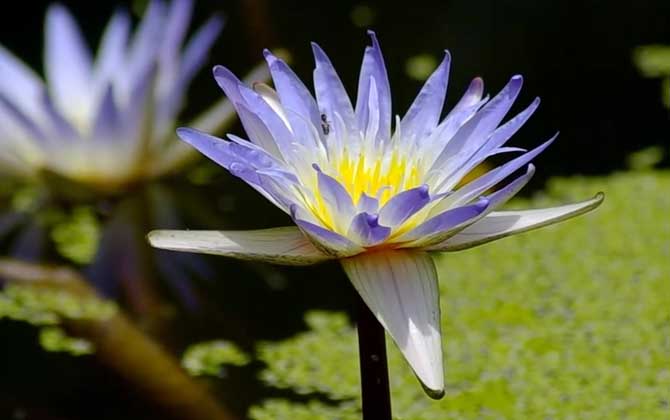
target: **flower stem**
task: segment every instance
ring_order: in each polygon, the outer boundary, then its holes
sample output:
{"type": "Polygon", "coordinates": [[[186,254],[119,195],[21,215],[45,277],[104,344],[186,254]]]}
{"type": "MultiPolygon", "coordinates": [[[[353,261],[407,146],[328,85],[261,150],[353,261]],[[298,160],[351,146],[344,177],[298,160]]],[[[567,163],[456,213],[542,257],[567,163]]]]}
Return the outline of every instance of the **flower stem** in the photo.
{"type": "Polygon", "coordinates": [[[356,308],[360,366],[363,420],[392,420],[391,403],[384,329],[359,295],[356,293],[357,303],[356,308]]]}

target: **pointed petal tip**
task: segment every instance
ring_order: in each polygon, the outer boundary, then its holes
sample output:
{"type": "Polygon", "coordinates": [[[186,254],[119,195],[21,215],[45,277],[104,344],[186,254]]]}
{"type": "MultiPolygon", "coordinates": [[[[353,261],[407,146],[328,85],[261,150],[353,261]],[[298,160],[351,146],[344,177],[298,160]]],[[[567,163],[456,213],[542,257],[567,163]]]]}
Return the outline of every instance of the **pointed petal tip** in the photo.
{"type": "Polygon", "coordinates": [[[178,137],[183,140],[188,142],[187,138],[192,135],[196,133],[197,133],[197,131],[189,127],[178,127],[175,131],[178,137]]]}
{"type": "Polygon", "coordinates": [[[235,75],[228,69],[225,67],[221,65],[215,65],[212,69],[212,73],[214,77],[217,81],[220,79],[237,79],[235,75]]]}
{"type": "Polygon", "coordinates": [[[431,399],[438,400],[442,399],[445,395],[445,391],[444,387],[436,389],[429,388],[427,385],[422,382],[421,381],[422,388],[423,386],[424,391],[431,399]]]}

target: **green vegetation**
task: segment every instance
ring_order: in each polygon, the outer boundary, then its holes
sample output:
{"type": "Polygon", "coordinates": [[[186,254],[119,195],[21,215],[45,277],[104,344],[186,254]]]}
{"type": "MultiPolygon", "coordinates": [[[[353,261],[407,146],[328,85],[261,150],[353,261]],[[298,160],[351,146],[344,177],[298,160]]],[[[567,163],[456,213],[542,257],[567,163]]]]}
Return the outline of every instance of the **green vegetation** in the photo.
{"type": "Polygon", "coordinates": [[[661,93],[662,91],[663,102],[666,107],[670,108],[670,46],[662,45],[648,45],[637,47],[634,51],[633,56],[633,60],[635,64],[644,77],[653,78],[661,78],[662,82],[661,93]]]}
{"type": "MultiPolygon", "coordinates": [[[[397,418],[418,420],[481,419],[670,419],[670,227],[670,173],[649,171],[617,174],[607,178],[576,178],[552,180],[544,193],[532,199],[512,201],[510,208],[539,207],[583,199],[602,189],[608,196],[599,210],[581,218],[458,253],[435,255],[441,275],[442,316],[447,394],[442,401],[429,400],[394,345],[389,340],[389,352],[394,411],[397,418]]],[[[312,312],[306,317],[310,330],[280,343],[265,343],[259,347],[259,356],[268,366],[260,376],[269,385],[303,394],[322,393],[333,401],[296,402],[283,399],[270,399],[249,411],[253,419],[358,419],[359,387],[355,331],[342,313],[312,312]]]]}
{"type": "Polygon", "coordinates": [[[62,321],[67,320],[83,321],[87,320],[96,321],[105,320],[114,315],[117,308],[113,303],[89,297],[84,298],[65,291],[45,289],[28,286],[19,286],[10,284],[0,291],[0,319],[5,318],[17,321],[22,321],[40,327],[39,342],[46,351],[61,351],[76,355],[88,354],[94,351],[93,345],[84,339],[69,337],[60,327],[62,321]]]}
{"type": "Polygon", "coordinates": [[[224,365],[242,366],[250,362],[250,357],[232,343],[221,340],[212,341],[199,343],[192,345],[187,349],[182,358],[182,365],[188,373],[194,376],[212,376],[217,377],[221,376],[222,369],[224,365]]]}

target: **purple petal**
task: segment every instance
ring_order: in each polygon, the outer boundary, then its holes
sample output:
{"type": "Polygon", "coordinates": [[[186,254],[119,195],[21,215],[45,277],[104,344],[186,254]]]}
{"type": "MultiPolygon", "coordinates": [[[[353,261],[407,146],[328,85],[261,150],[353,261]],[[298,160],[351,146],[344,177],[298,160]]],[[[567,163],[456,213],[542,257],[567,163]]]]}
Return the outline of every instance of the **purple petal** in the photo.
{"type": "Polygon", "coordinates": [[[49,7],[46,18],[45,41],[45,71],[50,91],[54,101],[60,109],[67,110],[90,106],[88,99],[90,95],[90,86],[92,71],[92,59],[83,37],[74,19],[64,6],[55,4],[49,7]]]}
{"type": "Polygon", "coordinates": [[[55,106],[48,94],[44,91],[42,98],[43,107],[48,119],[52,132],[61,139],[72,141],[80,137],[78,132],[75,129],[64,117],[61,113],[55,106]]]}
{"type": "Polygon", "coordinates": [[[130,19],[128,15],[125,11],[117,11],[108,23],[102,38],[96,59],[94,77],[96,85],[102,87],[107,85],[118,73],[123,64],[130,27],[130,19]]]}
{"type": "Polygon", "coordinates": [[[409,247],[420,246],[424,246],[443,241],[443,240],[468,226],[471,223],[488,208],[489,201],[483,197],[479,202],[464,206],[450,209],[428,220],[406,233],[397,238],[398,242],[409,242],[405,245],[409,247]]]}
{"type": "Polygon", "coordinates": [[[355,241],[365,247],[370,247],[378,244],[382,242],[390,235],[391,231],[390,227],[379,225],[379,215],[363,212],[356,215],[353,219],[347,233],[347,236],[355,241]]]}
{"type": "Polygon", "coordinates": [[[315,127],[320,127],[321,121],[320,113],[316,103],[310,92],[284,61],[276,57],[269,51],[265,49],[264,54],[270,70],[275,87],[282,105],[287,110],[287,117],[296,136],[296,140],[303,142],[308,138],[313,137],[308,123],[315,127]]]}
{"type": "Polygon", "coordinates": [[[155,0],[151,0],[139,26],[129,46],[127,62],[127,83],[131,86],[135,85],[138,79],[142,79],[150,67],[154,66],[160,50],[159,46],[162,44],[162,39],[166,16],[165,4],[161,1],[155,0]]]}
{"type": "Polygon", "coordinates": [[[37,123],[16,106],[11,100],[0,93],[0,104],[5,110],[8,116],[17,123],[17,125],[33,138],[42,142],[47,142],[49,140],[37,123]]]}
{"type": "Polygon", "coordinates": [[[186,81],[190,81],[195,74],[203,65],[207,57],[209,51],[223,27],[223,18],[215,16],[207,21],[193,36],[186,46],[184,52],[182,60],[182,69],[181,67],[182,76],[186,81]]]}
{"type": "Polygon", "coordinates": [[[491,132],[497,127],[511,107],[521,88],[523,80],[521,76],[514,76],[500,92],[460,128],[444,148],[433,164],[433,169],[438,169],[455,156],[461,156],[461,162],[456,162],[451,173],[455,172],[463,166],[482,146],[487,140],[491,132]]]}
{"type": "Polygon", "coordinates": [[[362,192],[357,204],[357,210],[360,212],[374,213],[378,213],[379,206],[379,202],[377,198],[371,197],[364,192],[362,192]]]}
{"type": "Polygon", "coordinates": [[[337,219],[337,215],[349,216],[354,214],[354,207],[351,197],[346,189],[335,179],[325,174],[316,167],[317,171],[319,193],[329,208],[335,219],[337,219]]]}
{"type": "Polygon", "coordinates": [[[292,205],[290,210],[293,220],[312,241],[313,244],[321,251],[328,255],[336,257],[346,257],[358,254],[365,250],[345,237],[337,233],[316,224],[307,221],[297,205],[292,205]]]}
{"type": "Polygon", "coordinates": [[[213,43],[220,32],[224,23],[219,17],[213,17],[196,33],[186,47],[180,64],[179,75],[165,96],[160,102],[158,111],[157,120],[159,122],[172,120],[180,110],[183,101],[183,97],[186,92],[186,88],[191,81],[196,72],[204,65],[207,55],[213,43]]]}
{"type": "Polygon", "coordinates": [[[467,109],[479,103],[482,99],[484,84],[483,80],[479,77],[475,77],[472,81],[459,101],[454,107],[447,115],[444,120],[447,120],[464,109],[467,109]]]}
{"type": "MultiPolygon", "coordinates": [[[[272,135],[282,153],[288,153],[293,136],[280,117],[260,95],[243,85],[234,74],[224,67],[220,66],[216,66],[213,70],[214,77],[218,84],[235,107],[239,114],[244,114],[244,112],[240,112],[240,104],[244,105],[247,111],[255,113],[263,122],[272,135]]],[[[262,146],[266,140],[249,135],[251,140],[255,143],[262,146]]],[[[250,125],[248,126],[243,118],[242,120],[244,127],[247,132],[252,132],[256,130],[250,125]]]]}
{"type": "Polygon", "coordinates": [[[279,149],[276,141],[270,130],[263,120],[256,114],[251,111],[244,105],[238,102],[236,105],[239,118],[242,123],[249,138],[254,139],[254,143],[278,159],[283,159],[283,155],[279,149]]]}
{"type": "Polygon", "coordinates": [[[316,43],[311,43],[316,65],[314,72],[314,83],[317,101],[321,112],[325,114],[327,118],[333,118],[334,113],[338,113],[343,120],[347,128],[355,128],[355,120],[353,108],[349,97],[331,62],[325,53],[316,43]]]}
{"type": "Polygon", "coordinates": [[[371,37],[373,46],[366,48],[360,75],[359,80],[355,113],[359,130],[365,132],[368,125],[370,112],[368,102],[370,95],[371,81],[373,77],[377,85],[378,93],[378,102],[377,109],[379,113],[379,128],[377,131],[377,139],[381,141],[387,141],[390,139],[391,119],[391,92],[387,73],[379,44],[375,34],[372,30],[367,32],[371,37]]]}
{"type": "Polygon", "coordinates": [[[414,135],[418,138],[423,137],[434,130],[438,123],[441,115],[444,102],[446,96],[449,73],[449,69],[451,58],[449,52],[446,52],[445,57],[438,67],[427,80],[406,114],[401,121],[401,126],[404,134],[410,136],[414,135]]]}
{"type": "Polygon", "coordinates": [[[503,145],[519,130],[532,115],[538,107],[540,103],[540,98],[535,98],[535,100],[523,111],[495,130],[486,144],[478,154],[489,156],[488,155],[491,151],[501,147],[503,145]]]}
{"type": "Polygon", "coordinates": [[[162,45],[162,54],[166,59],[170,60],[174,59],[175,54],[178,52],[186,34],[193,10],[193,0],[173,0],[169,8],[166,19],[164,29],[165,30],[162,45]]]}
{"type": "Polygon", "coordinates": [[[526,172],[499,190],[488,196],[489,202],[489,207],[486,213],[494,210],[501,206],[514,196],[528,183],[535,173],[535,167],[533,164],[529,164],[526,172]]]}
{"type": "Polygon", "coordinates": [[[558,137],[558,133],[549,140],[532,150],[485,174],[461,188],[444,200],[450,200],[451,203],[465,203],[477,197],[498,183],[529,162],[543,151],[558,137]]]}
{"type": "Polygon", "coordinates": [[[381,209],[379,213],[379,219],[380,223],[386,226],[396,227],[405,221],[431,201],[427,185],[421,185],[421,186],[404,191],[392,197],[381,209]]]}
{"type": "Polygon", "coordinates": [[[225,140],[191,128],[181,127],[176,130],[178,137],[189,144],[194,147],[207,157],[225,168],[229,167],[231,163],[231,157],[228,148],[228,144],[225,140]]]}
{"type": "Polygon", "coordinates": [[[95,140],[99,139],[105,141],[109,141],[118,135],[120,130],[120,126],[122,123],[117,106],[114,100],[114,94],[112,85],[108,85],[103,96],[95,116],[91,138],[95,140]]]}

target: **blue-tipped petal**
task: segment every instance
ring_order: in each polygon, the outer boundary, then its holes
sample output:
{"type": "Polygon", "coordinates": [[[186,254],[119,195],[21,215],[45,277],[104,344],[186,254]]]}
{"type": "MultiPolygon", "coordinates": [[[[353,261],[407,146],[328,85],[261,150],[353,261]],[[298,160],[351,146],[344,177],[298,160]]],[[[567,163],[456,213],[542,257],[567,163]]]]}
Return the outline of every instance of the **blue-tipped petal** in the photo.
{"type": "Polygon", "coordinates": [[[446,96],[449,73],[449,69],[451,58],[449,52],[446,52],[444,58],[440,64],[427,80],[406,114],[401,121],[401,125],[404,136],[414,136],[418,138],[422,138],[434,130],[439,121],[446,96]]]}
{"type": "Polygon", "coordinates": [[[378,244],[384,241],[390,235],[391,231],[390,227],[380,225],[379,220],[379,216],[365,212],[357,214],[353,219],[347,233],[347,237],[351,238],[357,243],[365,247],[370,247],[378,244]]]}
{"type": "Polygon", "coordinates": [[[423,185],[404,191],[394,196],[383,206],[379,212],[379,222],[384,225],[394,227],[401,224],[421,209],[431,201],[427,185],[423,185]]]}
{"type": "Polygon", "coordinates": [[[397,242],[405,242],[404,247],[418,247],[427,246],[441,241],[463,229],[473,222],[488,208],[489,202],[486,198],[482,198],[476,203],[450,209],[443,212],[425,221],[408,232],[403,234],[397,238],[397,242]]]}
{"type": "Polygon", "coordinates": [[[368,126],[370,112],[368,103],[370,96],[371,82],[374,77],[378,92],[378,103],[376,107],[379,114],[379,126],[376,139],[379,141],[387,141],[390,139],[391,119],[391,95],[387,72],[377,37],[373,31],[367,31],[372,40],[372,46],[366,48],[360,74],[358,88],[355,112],[359,130],[365,132],[368,126]]]}

